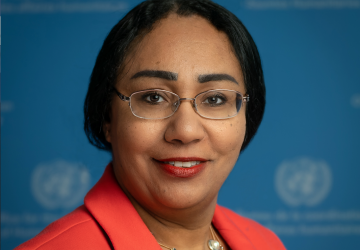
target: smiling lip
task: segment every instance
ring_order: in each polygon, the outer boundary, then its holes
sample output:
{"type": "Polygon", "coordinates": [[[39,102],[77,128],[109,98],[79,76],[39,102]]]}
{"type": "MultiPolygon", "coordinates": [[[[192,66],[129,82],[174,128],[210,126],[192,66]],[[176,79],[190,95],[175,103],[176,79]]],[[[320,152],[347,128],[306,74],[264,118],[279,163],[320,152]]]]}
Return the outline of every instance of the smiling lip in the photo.
{"type": "Polygon", "coordinates": [[[155,160],[160,164],[162,170],[163,170],[168,174],[175,177],[183,178],[187,178],[192,177],[196,175],[202,171],[205,168],[207,160],[202,158],[194,157],[178,157],[174,158],[171,158],[155,160]],[[196,165],[189,167],[177,167],[170,164],[168,163],[171,162],[196,162],[196,165]]]}

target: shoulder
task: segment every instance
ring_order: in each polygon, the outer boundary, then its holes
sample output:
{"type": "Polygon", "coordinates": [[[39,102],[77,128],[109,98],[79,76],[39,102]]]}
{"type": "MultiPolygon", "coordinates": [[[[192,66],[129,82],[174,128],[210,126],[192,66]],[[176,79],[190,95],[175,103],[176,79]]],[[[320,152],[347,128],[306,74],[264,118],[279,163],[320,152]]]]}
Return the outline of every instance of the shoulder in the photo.
{"type": "Polygon", "coordinates": [[[25,250],[68,249],[110,249],[107,239],[101,228],[92,217],[85,207],[86,206],[81,206],[72,212],[52,223],[36,236],[30,240],[18,246],[15,250],[25,250]]]}
{"type": "Polygon", "coordinates": [[[263,226],[257,222],[251,219],[242,216],[238,214],[227,208],[221,206],[217,206],[218,213],[222,213],[223,220],[228,220],[232,225],[230,227],[235,228],[247,237],[256,248],[257,249],[285,249],[283,244],[276,234],[269,229],[263,226]]]}

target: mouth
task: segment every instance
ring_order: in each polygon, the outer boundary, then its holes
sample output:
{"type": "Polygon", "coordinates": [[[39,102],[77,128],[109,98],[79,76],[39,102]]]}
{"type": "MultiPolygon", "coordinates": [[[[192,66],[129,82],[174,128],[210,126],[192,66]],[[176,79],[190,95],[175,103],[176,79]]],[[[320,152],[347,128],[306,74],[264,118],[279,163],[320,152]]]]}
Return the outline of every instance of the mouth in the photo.
{"type": "Polygon", "coordinates": [[[184,161],[186,162],[178,161],[166,161],[162,163],[167,164],[177,167],[188,168],[189,168],[194,166],[200,164],[201,161],[184,161]]]}
{"type": "Polygon", "coordinates": [[[157,160],[153,159],[157,162],[158,162],[162,170],[167,174],[174,177],[185,178],[192,177],[199,174],[204,169],[207,164],[208,160],[201,158],[193,157],[189,157],[191,158],[174,158],[157,160]]]}

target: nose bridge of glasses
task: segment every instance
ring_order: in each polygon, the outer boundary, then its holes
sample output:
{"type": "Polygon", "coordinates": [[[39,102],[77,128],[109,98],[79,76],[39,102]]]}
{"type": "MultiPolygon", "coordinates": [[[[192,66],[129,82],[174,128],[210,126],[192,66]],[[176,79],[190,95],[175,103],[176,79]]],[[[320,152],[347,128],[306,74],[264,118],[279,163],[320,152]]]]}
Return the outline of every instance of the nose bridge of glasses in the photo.
{"type": "Polygon", "coordinates": [[[195,98],[179,98],[179,106],[181,102],[184,101],[190,101],[193,108],[197,107],[196,106],[195,102],[195,98]]]}
{"type": "Polygon", "coordinates": [[[179,98],[180,101],[186,101],[187,100],[191,101],[195,101],[195,98],[179,98]]]}

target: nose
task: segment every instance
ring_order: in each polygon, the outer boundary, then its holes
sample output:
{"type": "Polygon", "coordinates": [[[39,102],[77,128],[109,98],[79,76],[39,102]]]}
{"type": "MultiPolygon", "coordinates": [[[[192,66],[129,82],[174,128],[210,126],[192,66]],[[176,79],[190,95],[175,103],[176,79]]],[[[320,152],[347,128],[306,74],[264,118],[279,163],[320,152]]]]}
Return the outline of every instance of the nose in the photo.
{"type": "Polygon", "coordinates": [[[182,97],[180,105],[174,115],[169,118],[169,122],[165,132],[165,140],[168,142],[178,144],[188,144],[194,142],[199,142],[204,138],[206,134],[205,129],[203,126],[203,122],[205,122],[205,119],[199,116],[195,111],[192,105],[191,99],[183,98],[182,97]]]}

